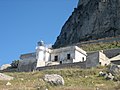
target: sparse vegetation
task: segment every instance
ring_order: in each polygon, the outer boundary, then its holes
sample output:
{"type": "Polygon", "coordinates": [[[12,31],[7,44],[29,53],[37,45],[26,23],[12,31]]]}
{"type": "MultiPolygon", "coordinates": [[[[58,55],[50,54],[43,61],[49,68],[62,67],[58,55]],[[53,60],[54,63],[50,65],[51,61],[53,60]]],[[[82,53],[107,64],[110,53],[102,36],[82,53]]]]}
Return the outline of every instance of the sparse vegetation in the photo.
{"type": "Polygon", "coordinates": [[[7,81],[0,81],[0,90],[6,89],[15,90],[46,90],[44,89],[48,88],[48,90],[96,90],[96,88],[99,88],[103,90],[115,90],[116,88],[120,88],[117,86],[119,86],[117,82],[111,81],[107,81],[102,77],[98,77],[98,74],[100,70],[104,71],[107,69],[105,68],[100,68],[94,69],[96,68],[88,69],[77,69],[73,68],[75,69],[70,68],[72,69],[62,69],[46,70],[42,71],[38,72],[39,71],[31,72],[19,72],[5,73],[5,74],[15,77],[15,79],[9,82],[13,85],[9,86],[6,86],[7,81]],[[43,80],[43,78],[45,74],[58,74],[62,76],[64,78],[65,82],[65,86],[61,86],[55,87],[57,86],[51,86],[43,80]]]}
{"type": "Polygon", "coordinates": [[[17,68],[19,63],[19,60],[14,60],[14,62],[13,60],[11,64],[12,68],[17,68]]]}
{"type": "Polygon", "coordinates": [[[84,44],[79,46],[84,49],[86,51],[94,51],[103,50],[116,48],[120,48],[120,42],[116,41],[112,42],[106,43],[100,43],[88,44],[84,44]]]}

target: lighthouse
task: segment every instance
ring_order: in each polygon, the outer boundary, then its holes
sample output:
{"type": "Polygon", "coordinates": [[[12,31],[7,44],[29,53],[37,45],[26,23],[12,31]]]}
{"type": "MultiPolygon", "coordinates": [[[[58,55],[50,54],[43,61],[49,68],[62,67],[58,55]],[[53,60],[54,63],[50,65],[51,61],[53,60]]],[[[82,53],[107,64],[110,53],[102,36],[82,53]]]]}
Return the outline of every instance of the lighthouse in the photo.
{"type": "Polygon", "coordinates": [[[51,50],[47,48],[42,40],[41,41],[37,43],[36,52],[37,68],[38,67],[42,67],[46,66],[46,62],[50,61],[50,56],[51,50]]]}
{"type": "Polygon", "coordinates": [[[37,63],[37,67],[41,67],[45,66],[45,46],[43,41],[41,39],[41,41],[37,43],[36,52],[36,57],[37,63]]]}

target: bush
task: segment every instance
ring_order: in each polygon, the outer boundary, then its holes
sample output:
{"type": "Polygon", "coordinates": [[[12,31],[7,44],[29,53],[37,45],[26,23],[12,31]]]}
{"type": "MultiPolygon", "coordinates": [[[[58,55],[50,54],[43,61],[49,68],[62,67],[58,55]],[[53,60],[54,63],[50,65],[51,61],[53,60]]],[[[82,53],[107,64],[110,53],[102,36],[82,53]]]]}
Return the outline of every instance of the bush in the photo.
{"type": "Polygon", "coordinates": [[[19,60],[14,60],[13,62],[12,60],[11,67],[13,68],[17,68],[19,63],[19,60]]]}

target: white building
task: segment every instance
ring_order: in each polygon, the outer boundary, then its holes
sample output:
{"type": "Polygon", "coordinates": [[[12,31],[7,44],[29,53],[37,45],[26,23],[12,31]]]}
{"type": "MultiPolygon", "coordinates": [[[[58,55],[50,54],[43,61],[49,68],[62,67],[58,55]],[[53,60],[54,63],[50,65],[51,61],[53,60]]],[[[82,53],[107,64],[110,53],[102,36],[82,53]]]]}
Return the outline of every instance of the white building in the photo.
{"type": "Polygon", "coordinates": [[[110,60],[109,59],[103,52],[104,51],[97,51],[93,52],[87,53],[88,57],[87,55],[86,66],[88,68],[95,67],[99,65],[102,66],[106,66],[110,64],[110,60]]]}
{"type": "Polygon", "coordinates": [[[39,41],[41,42],[38,42],[38,44],[36,48],[36,52],[27,54],[24,54],[20,56],[21,61],[20,62],[18,66],[18,68],[20,71],[24,71],[24,70],[26,71],[28,70],[31,71],[28,69],[32,68],[32,70],[38,67],[42,67],[52,65],[62,64],[69,63],[83,62],[87,60],[86,59],[87,55],[85,51],[80,48],[76,46],[71,46],[55,49],[48,48],[44,45],[43,41],[39,41]]]}
{"type": "Polygon", "coordinates": [[[38,41],[38,45],[36,49],[36,53],[37,67],[41,67],[51,65],[58,64],[73,63],[78,62],[82,62],[86,61],[86,57],[87,55],[85,51],[76,46],[71,46],[55,49],[50,49],[45,47],[43,41],[39,42],[38,41]]]}
{"type": "Polygon", "coordinates": [[[114,57],[109,59],[111,62],[111,63],[115,64],[120,65],[120,54],[114,57]]]}
{"type": "Polygon", "coordinates": [[[37,63],[36,67],[42,67],[46,66],[46,63],[50,61],[51,53],[52,50],[46,47],[45,46],[43,41],[39,41],[41,42],[38,42],[38,46],[36,48],[36,57],[37,63]]]}

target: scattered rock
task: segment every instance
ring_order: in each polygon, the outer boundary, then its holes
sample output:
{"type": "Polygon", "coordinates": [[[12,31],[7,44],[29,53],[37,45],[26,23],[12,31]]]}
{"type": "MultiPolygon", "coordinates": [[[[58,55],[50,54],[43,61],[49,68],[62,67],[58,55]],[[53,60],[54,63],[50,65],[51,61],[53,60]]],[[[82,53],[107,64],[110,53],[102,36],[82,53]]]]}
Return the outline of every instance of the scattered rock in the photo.
{"type": "Polygon", "coordinates": [[[49,90],[47,88],[44,90],[49,90]]]}
{"type": "Polygon", "coordinates": [[[108,71],[114,75],[120,75],[120,65],[116,65],[114,64],[112,65],[111,65],[108,71]]]}
{"type": "Polygon", "coordinates": [[[104,77],[106,78],[104,79],[109,80],[113,80],[114,78],[114,76],[110,73],[104,77]]]}
{"type": "Polygon", "coordinates": [[[107,72],[100,71],[99,74],[99,76],[103,77],[107,80],[109,80],[120,81],[120,65],[111,64],[110,67],[109,67],[107,72]]]}
{"type": "Polygon", "coordinates": [[[104,77],[107,73],[103,72],[104,71],[100,71],[99,74],[100,77],[104,77]]]}
{"type": "Polygon", "coordinates": [[[0,69],[0,70],[4,70],[12,66],[9,64],[5,64],[1,66],[0,69]]]}
{"type": "Polygon", "coordinates": [[[9,82],[7,82],[6,86],[10,86],[13,85],[9,82]]]}
{"type": "Polygon", "coordinates": [[[96,89],[96,90],[100,90],[97,86],[96,89]]]}
{"type": "Polygon", "coordinates": [[[46,74],[44,78],[44,80],[52,85],[57,85],[55,86],[60,85],[64,85],[64,80],[62,76],[55,74],[50,74],[52,75],[46,74]]]}
{"type": "Polygon", "coordinates": [[[97,84],[94,86],[99,87],[105,86],[105,84],[97,84]]]}
{"type": "Polygon", "coordinates": [[[2,73],[0,73],[0,80],[13,80],[14,78],[10,76],[6,75],[2,73]]]}
{"type": "Polygon", "coordinates": [[[103,77],[107,80],[114,80],[114,76],[110,73],[105,73],[107,72],[100,71],[99,74],[100,77],[103,77]]]}
{"type": "Polygon", "coordinates": [[[85,76],[85,78],[88,78],[88,76],[85,76]]]}
{"type": "Polygon", "coordinates": [[[24,81],[23,77],[22,79],[21,77],[21,81],[24,81]]]}
{"type": "Polygon", "coordinates": [[[108,72],[110,72],[114,77],[115,82],[116,81],[120,81],[120,65],[116,65],[114,64],[110,66],[108,70],[108,72]]]}

